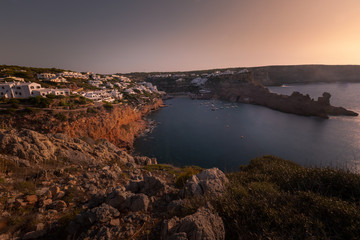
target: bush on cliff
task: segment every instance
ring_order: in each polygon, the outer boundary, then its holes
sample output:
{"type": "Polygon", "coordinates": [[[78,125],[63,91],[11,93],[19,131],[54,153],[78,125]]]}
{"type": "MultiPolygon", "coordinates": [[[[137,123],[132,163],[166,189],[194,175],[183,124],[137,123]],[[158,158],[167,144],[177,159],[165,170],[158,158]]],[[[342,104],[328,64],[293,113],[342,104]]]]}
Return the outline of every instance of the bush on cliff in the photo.
{"type": "Polygon", "coordinates": [[[251,161],[249,165],[241,167],[239,172],[227,174],[230,182],[227,192],[222,198],[213,200],[213,204],[224,221],[226,228],[227,239],[273,239],[358,239],[360,235],[360,210],[359,206],[360,188],[360,176],[341,170],[302,167],[294,163],[272,156],[265,156],[251,161]]]}

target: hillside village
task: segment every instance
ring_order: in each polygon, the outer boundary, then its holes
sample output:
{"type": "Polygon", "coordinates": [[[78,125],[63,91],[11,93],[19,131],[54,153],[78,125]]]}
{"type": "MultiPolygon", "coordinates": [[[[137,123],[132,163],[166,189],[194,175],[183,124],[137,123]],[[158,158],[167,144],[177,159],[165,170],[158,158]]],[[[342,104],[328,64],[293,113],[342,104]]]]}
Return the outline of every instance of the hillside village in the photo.
{"type": "Polygon", "coordinates": [[[59,95],[66,96],[73,94],[82,96],[95,102],[113,102],[122,100],[125,97],[132,99],[148,99],[153,95],[161,95],[165,92],[158,91],[157,87],[147,82],[136,82],[125,76],[116,74],[106,75],[97,74],[93,72],[86,72],[82,73],[57,69],[39,69],[20,67],[8,66],[0,67],[0,97],[9,98],[26,98],[40,96],[45,97],[50,94],[57,96],[59,95]]]}

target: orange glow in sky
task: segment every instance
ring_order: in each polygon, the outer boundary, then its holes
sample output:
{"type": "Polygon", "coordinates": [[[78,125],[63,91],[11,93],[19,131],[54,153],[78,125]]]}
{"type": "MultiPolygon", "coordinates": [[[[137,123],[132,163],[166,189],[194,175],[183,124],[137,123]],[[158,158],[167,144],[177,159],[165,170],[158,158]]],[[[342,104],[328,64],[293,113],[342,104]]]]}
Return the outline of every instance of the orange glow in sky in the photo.
{"type": "Polygon", "coordinates": [[[286,64],[360,64],[360,1],[356,0],[238,0],[146,0],[130,1],[126,0],[90,1],[81,0],[47,1],[43,0],[31,1],[15,0],[2,4],[3,12],[0,18],[0,25],[3,37],[0,41],[0,64],[10,64],[40,66],[53,66],[84,71],[90,70],[100,72],[167,71],[286,64]]]}

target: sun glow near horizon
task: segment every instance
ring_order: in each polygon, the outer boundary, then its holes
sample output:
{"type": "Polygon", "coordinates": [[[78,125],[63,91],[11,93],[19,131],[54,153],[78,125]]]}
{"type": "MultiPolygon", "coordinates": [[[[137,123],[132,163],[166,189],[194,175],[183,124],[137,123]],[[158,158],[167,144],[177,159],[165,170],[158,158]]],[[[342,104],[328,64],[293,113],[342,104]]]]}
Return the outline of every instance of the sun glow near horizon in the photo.
{"type": "Polygon", "coordinates": [[[105,72],[156,71],[174,71],[200,69],[269,65],[320,64],[360,64],[360,2],[353,0],[341,2],[335,0],[297,1],[273,0],[269,1],[259,0],[224,1],[212,0],[195,0],[174,1],[156,0],[149,2],[144,0],[136,2],[123,0],[119,1],[110,0],[105,2],[79,0],[73,3],[67,0],[51,3],[44,0],[39,0],[30,3],[26,1],[13,1],[3,4],[4,11],[0,18],[0,24],[5,37],[0,40],[0,64],[7,64],[41,66],[55,66],[75,70],[105,72]],[[96,18],[90,13],[96,11],[96,18]],[[68,1],[72,7],[66,7],[68,1]],[[45,28],[47,34],[42,34],[45,28]]]}

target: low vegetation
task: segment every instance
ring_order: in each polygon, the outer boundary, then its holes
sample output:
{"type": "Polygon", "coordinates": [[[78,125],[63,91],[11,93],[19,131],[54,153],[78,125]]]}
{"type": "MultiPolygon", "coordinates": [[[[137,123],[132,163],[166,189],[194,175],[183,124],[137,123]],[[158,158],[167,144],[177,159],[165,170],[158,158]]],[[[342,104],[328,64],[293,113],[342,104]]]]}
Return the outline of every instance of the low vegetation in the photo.
{"type": "Polygon", "coordinates": [[[230,182],[225,195],[218,199],[212,199],[212,203],[222,218],[226,229],[227,239],[285,239],[359,239],[360,233],[360,176],[346,171],[323,168],[308,168],[302,167],[292,162],[271,156],[265,156],[251,161],[249,165],[241,167],[239,172],[227,174],[230,182]]]}
{"type": "Polygon", "coordinates": [[[172,165],[164,164],[157,164],[153,165],[150,165],[144,166],[144,169],[151,172],[156,171],[161,171],[175,176],[175,186],[179,188],[182,188],[187,180],[192,176],[197,174],[201,172],[203,169],[199,167],[195,166],[187,166],[179,168],[172,165]]]}

